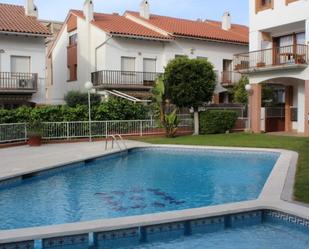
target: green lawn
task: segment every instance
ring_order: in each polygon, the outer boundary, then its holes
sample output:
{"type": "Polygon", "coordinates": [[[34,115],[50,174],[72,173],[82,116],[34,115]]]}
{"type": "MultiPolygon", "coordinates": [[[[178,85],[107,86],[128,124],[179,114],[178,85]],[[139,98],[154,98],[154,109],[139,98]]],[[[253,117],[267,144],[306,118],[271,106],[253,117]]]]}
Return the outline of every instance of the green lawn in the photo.
{"type": "Polygon", "coordinates": [[[221,146],[249,147],[268,148],[278,148],[292,150],[298,152],[300,156],[294,192],[296,200],[309,203],[309,138],[278,136],[268,135],[264,134],[258,135],[239,133],[235,133],[233,134],[216,135],[194,136],[183,136],[172,139],[159,137],[151,138],[146,138],[140,139],[140,141],[158,144],[167,144],[190,145],[198,145],[221,146]]]}

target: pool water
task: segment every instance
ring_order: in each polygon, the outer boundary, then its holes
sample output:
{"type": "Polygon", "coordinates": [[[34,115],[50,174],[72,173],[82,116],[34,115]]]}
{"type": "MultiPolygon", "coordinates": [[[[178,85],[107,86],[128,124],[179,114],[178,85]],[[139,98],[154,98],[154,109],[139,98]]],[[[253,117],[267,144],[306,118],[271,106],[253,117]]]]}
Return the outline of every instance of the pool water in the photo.
{"type": "Polygon", "coordinates": [[[301,231],[284,226],[266,223],[266,224],[255,226],[236,229],[231,229],[219,232],[203,234],[201,235],[195,235],[165,242],[146,244],[136,247],[134,249],[188,249],[203,249],[207,248],[224,249],[298,249],[309,249],[309,231],[307,228],[307,232],[301,231]]]}
{"type": "Polygon", "coordinates": [[[133,149],[126,154],[118,154],[52,171],[46,172],[30,178],[12,186],[0,189],[0,230],[40,226],[77,222],[108,218],[120,217],[194,208],[255,199],[259,196],[264,185],[279,156],[279,153],[193,149],[155,148],[133,149]]]}

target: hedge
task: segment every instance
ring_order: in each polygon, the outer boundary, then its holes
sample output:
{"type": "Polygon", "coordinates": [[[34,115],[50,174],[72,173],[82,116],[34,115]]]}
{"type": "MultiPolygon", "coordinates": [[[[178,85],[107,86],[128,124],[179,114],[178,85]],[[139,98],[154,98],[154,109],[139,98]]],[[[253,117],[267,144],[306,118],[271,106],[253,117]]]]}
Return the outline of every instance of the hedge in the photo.
{"type": "Polygon", "coordinates": [[[228,110],[208,110],[208,111],[200,113],[200,134],[213,134],[224,133],[233,129],[234,128],[238,117],[236,112],[228,110]]]}
{"type": "MultiPolygon", "coordinates": [[[[31,107],[22,107],[15,109],[10,110],[4,109],[0,109],[0,123],[24,123],[34,119],[35,120],[40,120],[43,122],[59,122],[82,121],[88,121],[88,105],[79,105],[75,107],[70,107],[66,105],[62,106],[50,106],[30,108],[31,107]]],[[[96,121],[113,120],[135,120],[146,119],[148,116],[148,107],[142,104],[137,103],[135,104],[126,100],[118,99],[111,98],[108,102],[105,102],[92,106],[92,119],[96,121]]]]}

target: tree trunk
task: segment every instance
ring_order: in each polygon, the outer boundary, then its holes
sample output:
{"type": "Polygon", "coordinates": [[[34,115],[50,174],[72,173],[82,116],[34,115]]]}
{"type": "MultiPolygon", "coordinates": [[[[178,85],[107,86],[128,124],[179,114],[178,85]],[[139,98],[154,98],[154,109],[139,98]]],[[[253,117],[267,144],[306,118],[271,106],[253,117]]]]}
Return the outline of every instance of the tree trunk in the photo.
{"type": "Polygon", "coordinates": [[[198,110],[194,110],[194,134],[192,135],[199,135],[199,115],[198,110]]]}

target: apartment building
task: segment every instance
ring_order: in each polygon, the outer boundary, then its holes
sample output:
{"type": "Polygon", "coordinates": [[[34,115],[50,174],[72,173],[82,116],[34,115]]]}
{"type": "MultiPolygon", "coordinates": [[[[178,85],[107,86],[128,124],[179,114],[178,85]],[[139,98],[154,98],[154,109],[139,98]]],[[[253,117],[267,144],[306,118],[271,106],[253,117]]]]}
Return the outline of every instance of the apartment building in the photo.
{"type": "Polygon", "coordinates": [[[32,0],[27,0],[25,6],[20,6],[8,4],[0,4],[0,19],[6,21],[0,21],[0,107],[11,108],[22,105],[30,105],[45,104],[45,59],[46,57],[45,40],[50,34],[47,28],[38,21],[38,10],[32,0]]]}
{"type": "Polygon", "coordinates": [[[235,70],[239,72],[248,74],[250,78],[251,89],[250,104],[252,130],[257,133],[263,131],[280,131],[304,133],[309,136],[309,70],[308,66],[309,58],[308,50],[309,36],[309,1],[305,0],[250,0],[250,52],[235,55],[234,62],[235,70]],[[283,91],[283,106],[281,111],[269,112],[263,108],[262,97],[263,88],[271,85],[283,91]]]}
{"type": "Polygon", "coordinates": [[[73,10],[69,12],[62,28],[48,55],[52,71],[52,80],[48,87],[48,103],[55,104],[63,104],[65,94],[72,90],[85,91],[84,86],[85,82],[92,80],[97,92],[105,96],[111,95],[122,96],[128,96],[140,100],[149,98],[149,91],[152,87],[157,76],[164,72],[164,68],[170,60],[178,56],[187,56],[191,58],[207,58],[214,66],[218,73],[218,85],[216,91],[218,97],[221,92],[221,101],[226,101],[223,93],[227,91],[222,86],[230,86],[239,79],[240,75],[233,72],[233,54],[248,51],[248,28],[242,25],[232,24],[230,13],[224,13],[222,21],[200,20],[195,21],[151,14],[149,1],[145,0],[141,3],[139,12],[127,11],[122,15],[115,13],[111,14],[99,13],[94,12],[93,1],[86,0],[83,10],[73,10]]]}

